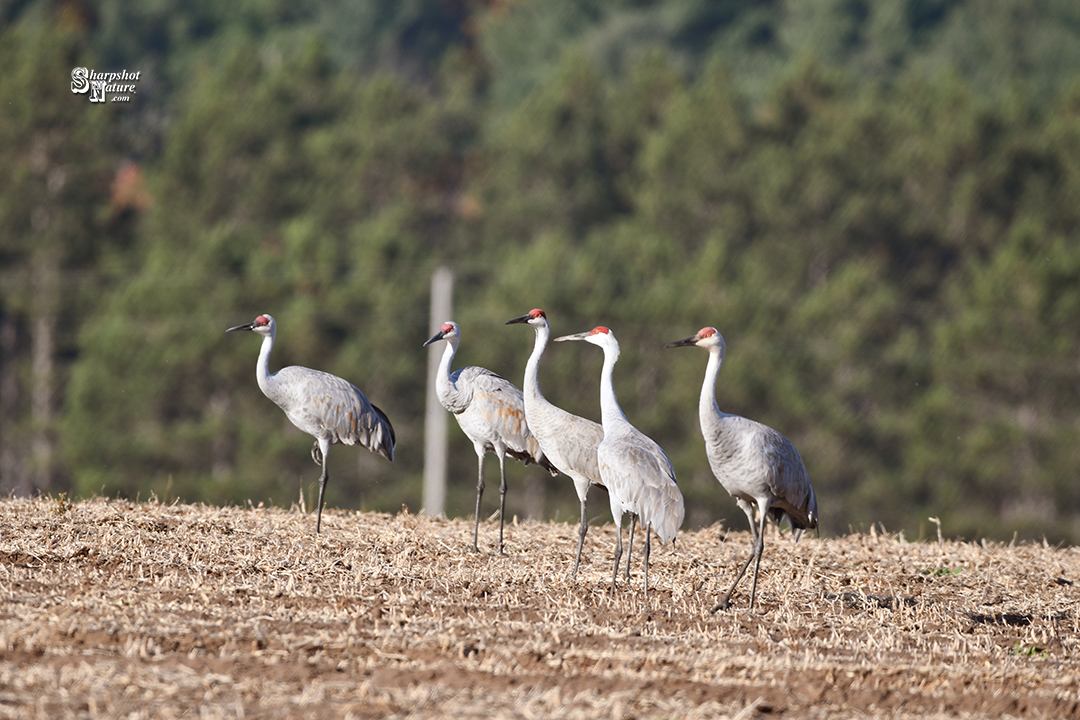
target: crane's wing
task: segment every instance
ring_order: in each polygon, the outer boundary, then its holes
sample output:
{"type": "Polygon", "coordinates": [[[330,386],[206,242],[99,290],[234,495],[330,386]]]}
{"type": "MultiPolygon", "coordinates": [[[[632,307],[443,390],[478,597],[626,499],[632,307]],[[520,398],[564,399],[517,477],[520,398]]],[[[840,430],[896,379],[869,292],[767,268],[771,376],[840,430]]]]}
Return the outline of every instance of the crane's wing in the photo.
{"type": "Polygon", "coordinates": [[[462,430],[473,443],[490,451],[501,447],[512,457],[526,464],[539,464],[556,476],[558,472],[545,457],[537,441],[529,431],[526,420],[522,392],[510,381],[484,368],[467,365],[446,377],[441,377],[437,387],[440,403],[453,414],[462,430]]]}
{"type": "Polygon", "coordinates": [[[590,484],[603,485],[597,459],[597,449],[604,438],[604,431],[600,424],[558,408],[545,400],[536,404],[534,412],[539,419],[530,425],[530,431],[539,442],[539,446],[550,463],[561,472],[572,476],[576,474],[586,478],[590,484]]]}
{"type": "Polygon", "coordinates": [[[673,467],[663,450],[647,436],[632,428],[633,432],[607,438],[601,443],[598,454],[602,474],[609,491],[618,495],[627,511],[637,513],[643,526],[651,525],[663,542],[673,539],[683,522],[685,515],[684,499],[678,487],[673,467]]]}
{"type": "Polygon", "coordinates": [[[523,394],[513,383],[492,372],[478,368],[470,368],[477,371],[471,377],[472,394],[478,417],[495,432],[508,448],[520,453],[527,451],[527,440],[531,435],[525,417],[523,394]]]}
{"type": "Polygon", "coordinates": [[[766,460],[768,486],[773,496],[770,511],[778,523],[785,515],[794,530],[811,529],[817,527],[817,502],[802,459],[792,443],[782,434],[767,426],[758,424],[761,431],[755,438],[758,450],[766,460]]]}
{"type": "Polygon", "coordinates": [[[511,382],[491,371],[477,367],[462,368],[460,381],[462,385],[466,383],[471,387],[473,417],[467,420],[464,413],[457,417],[467,435],[471,433],[464,427],[466,422],[481,423],[487,431],[497,436],[505,446],[508,454],[527,465],[539,464],[554,475],[559,473],[544,454],[538,442],[527,425],[522,391],[511,382]]]}
{"type": "Polygon", "coordinates": [[[391,424],[385,413],[372,405],[360,390],[346,380],[324,372],[291,365],[278,371],[276,384],[283,397],[275,400],[297,427],[313,436],[328,438],[331,442],[349,445],[359,444],[393,462],[394,449],[396,438],[391,424]]]}

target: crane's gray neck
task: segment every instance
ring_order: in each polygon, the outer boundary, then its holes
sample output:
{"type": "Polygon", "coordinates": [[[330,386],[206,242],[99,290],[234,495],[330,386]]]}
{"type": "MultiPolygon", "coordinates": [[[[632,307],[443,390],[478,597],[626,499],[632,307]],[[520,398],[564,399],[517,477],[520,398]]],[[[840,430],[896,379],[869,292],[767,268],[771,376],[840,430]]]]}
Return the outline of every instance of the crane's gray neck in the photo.
{"type": "Polygon", "coordinates": [[[703,423],[709,417],[719,417],[723,415],[716,401],[715,389],[720,368],[723,361],[723,352],[719,347],[709,350],[709,358],[699,400],[699,415],[703,423]]]}
{"type": "Polygon", "coordinates": [[[276,328],[271,330],[270,334],[263,337],[263,339],[257,364],[257,378],[258,384],[264,395],[273,399],[272,395],[273,389],[273,376],[269,371],[269,367],[268,360],[274,344],[276,336],[276,328]]]}
{"type": "Polygon", "coordinates": [[[450,377],[450,366],[458,348],[459,338],[455,337],[447,342],[439,364],[438,377],[439,384],[451,382],[450,377]]]}
{"type": "Polygon", "coordinates": [[[618,348],[604,345],[604,363],[601,374],[600,393],[602,423],[606,431],[619,422],[626,422],[626,418],[616,398],[613,383],[613,369],[618,359],[620,353],[618,348]]]}
{"type": "Polygon", "coordinates": [[[535,340],[533,350],[527,362],[524,381],[524,391],[526,399],[532,398],[538,401],[544,401],[545,399],[540,390],[538,380],[538,367],[539,361],[544,352],[550,337],[550,327],[547,322],[535,327],[535,340]]]}
{"type": "Polygon", "coordinates": [[[472,399],[472,392],[467,382],[459,386],[461,375],[451,373],[450,368],[452,361],[459,346],[459,337],[455,336],[448,340],[439,364],[436,376],[436,393],[441,404],[450,412],[454,414],[459,414],[467,409],[472,399]]]}

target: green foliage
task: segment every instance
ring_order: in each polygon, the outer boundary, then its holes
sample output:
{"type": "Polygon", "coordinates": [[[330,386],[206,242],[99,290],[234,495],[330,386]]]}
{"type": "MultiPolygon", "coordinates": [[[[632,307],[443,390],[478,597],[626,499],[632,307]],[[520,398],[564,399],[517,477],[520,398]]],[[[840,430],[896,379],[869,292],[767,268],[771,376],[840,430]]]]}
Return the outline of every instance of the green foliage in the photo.
{"type": "Polygon", "coordinates": [[[31,484],[46,491],[62,479],[62,468],[56,452],[57,434],[56,408],[66,372],[76,349],[73,331],[94,313],[89,301],[99,283],[108,282],[123,263],[116,263],[129,242],[130,214],[113,178],[119,164],[111,130],[112,108],[89,103],[86,96],[71,93],[71,68],[87,64],[86,46],[77,33],[29,20],[11,25],[0,36],[0,59],[9,69],[0,88],[0,250],[0,328],[0,435],[3,445],[0,491],[8,492],[31,484]],[[11,448],[25,448],[21,454],[11,448]]]}
{"type": "MultiPolygon", "coordinates": [[[[403,328],[422,342],[423,315],[402,307],[424,307],[427,274],[415,272],[447,211],[441,204],[441,171],[449,145],[442,128],[449,120],[397,82],[383,77],[357,87],[329,67],[317,44],[267,64],[253,47],[241,45],[223,67],[205,67],[193,77],[154,183],[155,205],[146,217],[145,262],[140,272],[107,300],[104,311],[83,332],[84,359],[72,377],[67,436],[80,492],[163,493],[167,483],[179,496],[233,502],[250,498],[289,502],[297,477],[315,476],[306,460],[309,438],[283,429],[287,421],[258,391],[251,372],[257,349],[249,337],[224,336],[223,329],[267,311],[279,318],[280,344],[272,363],[313,365],[353,380],[398,423],[399,440],[411,438],[409,417],[421,406],[413,381],[424,373],[422,352],[380,359],[382,348],[398,346],[403,328]]],[[[359,462],[369,490],[359,496],[345,483],[331,483],[329,501],[346,496],[353,504],[391,478],[392,468],[364,459],[359,462]]],[[[355,450],[332,453],[337,478],[354,474],[339,470],[356,461],[355,450]]],[[[419,458],[403,452],[397,472],[415,470],[419,458]]]]}
{"type": "Polygon", "coordinates": [[[1047,651],[1044,647],[1033,645],[1026,645],[1016,642],[1009,654],[1016,656],[1035,657],[1046,660],[1049,656],[1047,651]]]}
{"type": "MultiPolygon", "coordinates": [[[[716,392],[722,409],[766,422],[791,438],[809,466],[827,533],[879,522],[914,533],[931,514],[953,533],[1080,539],[1078,340],[1080,300],[1080,55],[1073,4],[929,0],[805,3],[567,2],[469,6],[424,2],[351,4],[134,5],[116,0],[81,25],[34,3],[4,13],[36,17],[0,33],[0,57],[10,68],[0,123],[1,312],[32,324],[34,268],[59,267],[63,409],[56,429],[75,492],[289,503],[316,481],[308,442],[257,390],[252,371],[257,342],[222,331],[269,311],[281,326],[272,366],[304,364],[348,377],[389,414],[399,435],[396,466],[349,447],[331,452],[330,505],[390,509],[419,505],[428,280],[434,267],[448,263],[457,273],[456,317],[466,333],[459,363],[482,365],[519,382],[533,334],[502,323],[537,306],[547,310],[557,335],[609,325],[622,343],[615,388],[631,421],[665,447],[676,466],[693,525],[743,521],[708,470],[695,415],[705,354],[662,347],[710,324],[725,334],[729,350],[716,392]],[[69,94],[66,78],[90,46],[105,62],[148,71],[150,102],[117,112],[69,94]],[[138,157],[150,202],[115,206],[115,178],[126,153],[138,157]],[[70,180],[54,198],[39,148],[70,180]],[[57,211],[46,233],[34,230],[34,209],[47,202],[57,211]]],[[[597,419],[600,353],[575,344],[551,346],[540,373],[546,395],[571,411],[597,419]]],[[[453,429],[451,513],[470,513],[476,469],[470,445],[453,429]]],[[[511,484],[537,483],[548,490],[545,514],[575,517],[567,482],[512,465],[511,484]]],[[[0,433],[5,448],[36,433],[24,392],[0,433]]],[[[12,375],[24,383],[35,365],[22,345],[12,375]]],[[[510,512],[524,512],[520,491],[510,493],[510,512]]]]}
{"type": "Polygon", "coordinates": [[[0,256],[4,262],[0,302],[7,311],[25,312],[34,304],[35,258],[49,257],[51,262],[75,268],[96,263],[109,248],[109,240],[121,236],[124,228],[119,207],[110,207],[109,185],[116,161],[109,134],[111,108],[89,104],[85,95],[74,95],[68,87],[72,68],[84,61],[85,47],[76,34],[29,22],[13,26],[0,36],[0,61],[9,63],[10,70],[0,91],[0,102],[5,109],[0,116],[0,222],[0,256]]]}
{"type": "Polygon", "coordinates": [[[731,59],[733,74],[742,90],[755,99],[764,98],[790,68],[810,58],[845,69],[865,80],[894,82],[911,75],[925,81],[938,79],[943,69],[959,73],[981,93],[998,97],[1022,86],[1041,103],[1054,99],[1080,70],[1080,10],[1071,0],[1047,0],[1034,7],[1026,0],[854,0],[759,2],[752,0],[677,0],[621,2],[531,1],[496,7],[483,15],[482,50],[493,66],[492,98],[500,109],[514,108],[530,90],[543,83],[570,47],[582,48],[595,66],[617,76],[654,47],[664,47],[683,69],[694,75],[704,70],[717,52],[731,59]]]}

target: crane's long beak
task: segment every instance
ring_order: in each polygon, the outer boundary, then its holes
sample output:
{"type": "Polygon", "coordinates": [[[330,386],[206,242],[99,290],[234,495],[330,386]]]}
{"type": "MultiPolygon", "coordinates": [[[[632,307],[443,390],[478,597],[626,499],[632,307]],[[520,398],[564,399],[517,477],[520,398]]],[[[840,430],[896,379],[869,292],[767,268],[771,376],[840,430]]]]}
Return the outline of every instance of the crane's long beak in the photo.
{"type": "Polygon", "coordinates": [[[512,324],[523,323],[527,323],[531,318],[531,314],[527,314],[508,320],[505,324],[507,325],[512,324]]]}
{"type": "Polygon", "coordinates": [[[697,337],[696,335],[682,340],[669,343],[665,345],[665,348],[681,347],[688,346],[696,346],[697,337]]]}
{"type": "Polygon", "coordinates": [[[423,344],[424,348],[425,347],[444,338],[444,333],[440,330],[423,344]]]}
{"type": "Polygon", "coordinates": [[[590,336],[592,332],[583,332],[581,333],[573,334],[554,338],[553,342],[558,342],[574,340],[584,340],[590,336]]]}
{"type": "Polygon", "coordinates": [[[230,328],[225,332],[230,332],[242,330],[253,331],[255,327],[255,322],[248,323],[230,328]]]}

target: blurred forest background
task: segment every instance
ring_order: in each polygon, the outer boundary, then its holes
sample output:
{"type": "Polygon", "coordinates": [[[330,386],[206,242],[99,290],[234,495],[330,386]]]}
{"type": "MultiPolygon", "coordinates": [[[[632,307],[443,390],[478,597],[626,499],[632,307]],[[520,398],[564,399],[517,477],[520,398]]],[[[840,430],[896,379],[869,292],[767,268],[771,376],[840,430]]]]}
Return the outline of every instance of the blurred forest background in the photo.
{"type": "MultiPolygon", "coordinates": [[[[729,344],[718,388],[720,408],[768,423],[790,437],[803,456],[819,498],[825,534],[883,526],[920,538],[936,515],[949,536],[1080,540],[1080,5],[1072,0],[316,0],[284,1],[0,0],[0,491],[232,503],[313,503],[319,469],[308,458],[310,442],[256,388],[257,338],[223,331],[269,311],[281,325],[271,367],[300,363],[346,376],[388,413],[398,433],[397,465],[353,447],[333,451],[328,508],[420,508],[429,279],[440,264],[455,272],[454,316],[464,331],[457,364],[483,365],[520,384],[534,332],[504,321],[542,306],[557,336],[608,324],[622,343],[615,387],[628,418],[669,452],[687,500],[689,526],[746,523],[708,468],[695,410],[707,354],[662,346],[714,324],[729,344]],[[71,91],[71,69],[142,72],[132,102],[95,104],[71,91]]],[[[576,344],[551,346],[540,368],[543,391],[557,405],[598,420],[600,351],[576,344]]],[[[510,513],[574,521],[577,503],[569,480],[510,462],[510,513]]],[[[475,455],[452,420],[449,514],[469,515],[475,495],[475,455]]],[[[496,509],[497,466],[489,456],[486,514],[496,509]]],[[[610,520],[601,490],[591,506],[595,521],[610,520]]]]}

